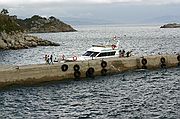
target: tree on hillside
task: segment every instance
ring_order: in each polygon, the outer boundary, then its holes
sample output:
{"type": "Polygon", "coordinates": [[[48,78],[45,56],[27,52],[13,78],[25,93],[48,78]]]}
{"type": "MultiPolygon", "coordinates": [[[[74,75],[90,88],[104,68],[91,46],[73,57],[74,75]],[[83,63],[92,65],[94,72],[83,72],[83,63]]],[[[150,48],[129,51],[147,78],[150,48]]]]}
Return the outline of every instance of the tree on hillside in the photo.
{"type": "Polygon", "coordinates": [[[2,9],[1,14],[7,15],[9,13],[7,9],[2,9]]]}

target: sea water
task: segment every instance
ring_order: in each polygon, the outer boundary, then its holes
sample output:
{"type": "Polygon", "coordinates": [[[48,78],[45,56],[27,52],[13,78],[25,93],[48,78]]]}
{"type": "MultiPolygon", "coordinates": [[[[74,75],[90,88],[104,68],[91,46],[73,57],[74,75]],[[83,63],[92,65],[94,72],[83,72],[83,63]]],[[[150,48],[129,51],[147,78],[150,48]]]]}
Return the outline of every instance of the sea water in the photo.
{"type": "MultiPolygon", "coordinates": [[[[160,69],[152,71],[146,70],[140,70],[130,71],[111,76],[100,77],[96,77],[93,79],[86,79],[79,81],[69,80],[67,81],[51,82],[39,85],[29,86],[13,86],[3,90],[0,90],[0,118],[28,118],[50,118],[54,119],[59,118],[66,119],[77,118],[120,119],[124,119],[128,118],[133,119],[153,119],[151,118],[160,119],[180,119],[180,69],[178,68],[160,69]]],[[[126,51],[133,50],[133,55],[140,56],[162,54],[166,54],[180,53],[180,29],[160,29],[159,26],[135,26],[107,25],[103,26],[76,26],[78,32],[58,33],[30,34],[59,43],[61,45],[57,47],[39,47],[27,49],[16,50],[0,51],[0,65],[18,65],[31,64],[44,63],[44,54],[53,54],[54,57],[61,57],[63,54],[66,57],[80,56],[88,48],[93,44],[102,44],[112,39],[115,35],[119,37],[121,49],[125,49],[126,51]]]]}

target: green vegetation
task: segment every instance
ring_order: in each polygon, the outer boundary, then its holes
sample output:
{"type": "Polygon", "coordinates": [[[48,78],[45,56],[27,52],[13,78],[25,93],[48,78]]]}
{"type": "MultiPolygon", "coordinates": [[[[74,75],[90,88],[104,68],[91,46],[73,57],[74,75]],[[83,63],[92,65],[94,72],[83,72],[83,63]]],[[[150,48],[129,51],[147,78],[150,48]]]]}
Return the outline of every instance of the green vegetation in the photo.
{"type": "Polygon", "coordinates": [[[16,20],[19,25],[23,27],[23,29],[27,30],[27,31],[33,27],[39,27],[37,26],[44,23],[41,23],[45,20],[47,20],[47,19],[42,17],[38,15],[35,15],[30,18],[27,18],[23,20],[22,19],[18,19],[16,20]]]}
{"type": "Polygon", "coordinates": [[[77,31],[71,27],[72,26],[66,24],[58,19],[52,16],[48,18],[45,18],[38,15],[35,15],[30,18],[22,19],[17,19],[17,16],[9,16],[8,13],[9,13],[8,10],[4,9],[0,12],[0,32],[6,31],[4,32],[9,33],[13,31],[15,32],[20,31],[25,31],[29,33],[35,33],[42,32],[40,33],[53,32],[62,32],[77,31]]]}
{"type": "Polygon", "coordinates": [[[1,14],[6,15],[9,13],[7,9],[2,9],[1,14]]]}
{"type": "Polygon", "coordinates": [[[48,18],[42,17],[38,15],[35,15],[30,18],[27,18],[23,20],[22,19],[18,19],[16,20],[19,25],[23,27],[22,28],[28,32],[58,32],[73,31],[77,31],[75,30],[71,27],[72,26],[66,24],[58,19],[52,16],[48,18]]]}
{"type": "Polygon", "coordinates": [[[11,32],[14,31],[16,32],[17,31],[23,31],[23,29],[9,16],[4,14],[0,14],[0,32],[6,31],[4,32],[9,33],[11,32]]]}

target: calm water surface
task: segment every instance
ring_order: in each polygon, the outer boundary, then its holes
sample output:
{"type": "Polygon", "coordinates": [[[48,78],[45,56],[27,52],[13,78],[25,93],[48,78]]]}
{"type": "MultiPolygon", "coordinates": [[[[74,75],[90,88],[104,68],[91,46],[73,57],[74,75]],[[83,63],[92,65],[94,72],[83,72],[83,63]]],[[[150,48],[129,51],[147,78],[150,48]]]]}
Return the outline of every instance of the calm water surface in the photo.
{"type": "Polygon", "coordinates": [[[160,29],[159,26],[136,26],[132,27],[108,26],[79,26],[76,28],[79,32],[59,33],[54,33],[36,34],[32,34],[40,37],[42,37],[41,38],[50,40],[62,44],[58,47],[39,47],[35,48],[18,50],[2,51],[0,53],[0,64],[31,64],[44,63],[44,59],[43,58],[45,54],[52,54],[56,57],[60,57],[64,54],[67,57],[73,57],[74,55],[78,56],[85,52],[87,48],[91,47],[91,45],[96,44],[101,44],[106,42],[110,40],[115,35],[120,37],[120,42],[121,40],[120,47],[123,49],[128,50],[132,50],[134,55],[144,56],[147,55],[151,55],[161,53],[167,53],[172,54],[170,53],[179,52],[180,54],[180,29],[160,29]]]}
{"type": "MultiPolygon", "coordinates": [[[[79,81],[72,81],[74,80],[55,82],[30,87],[14,86],[0,91],[0,118],[10,118],[14,119],[25,118],[29,119],[33,118],[42,119],[42,118],[47,119],[51,118],[69,119],[73,118],[78,119],[82,118],[115,119],[158,119],[180,119],[180,68],[173,68],[171,69],[161,69],[153,71],[139,70],[122,73],[117,75],[102,77],[96,77],[93,79],[87,79],[79,81]]],[[[34,35],[62,44],[58,47],[41,47],[12,51],[13,50],[5,51],[0,51],[0,65],[9,64],[16,64],[20,65],[25,64],[44,63],[43,58],[44,54],[53,54],[58,57],[60,55],[64,54],[67,56],[79,55],[93,44],[103,43],[109,40],[112,36],[116,35],[121,37],[121,45],[122,49],[133,50],[134,55],[142,56],[163,53],[169,53],[180,52],[180,29],[160,29],[156,26],[140,26],[130,27],[108,26],[78,26],[77,28],[79,32],[67,33],[36,34],[34,35]]]]}

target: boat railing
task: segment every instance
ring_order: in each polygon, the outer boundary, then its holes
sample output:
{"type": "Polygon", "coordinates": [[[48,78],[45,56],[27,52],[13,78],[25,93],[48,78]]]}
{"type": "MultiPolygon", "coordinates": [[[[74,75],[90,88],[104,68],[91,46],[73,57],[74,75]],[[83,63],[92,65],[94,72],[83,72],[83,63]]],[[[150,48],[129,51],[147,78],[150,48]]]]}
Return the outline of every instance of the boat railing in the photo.
{"type": "Polygon", "coordinates": [[[112,47],[112,45],[92,45],[92,47],[104,47],[104,48],[108,47],[112,47]]]}

